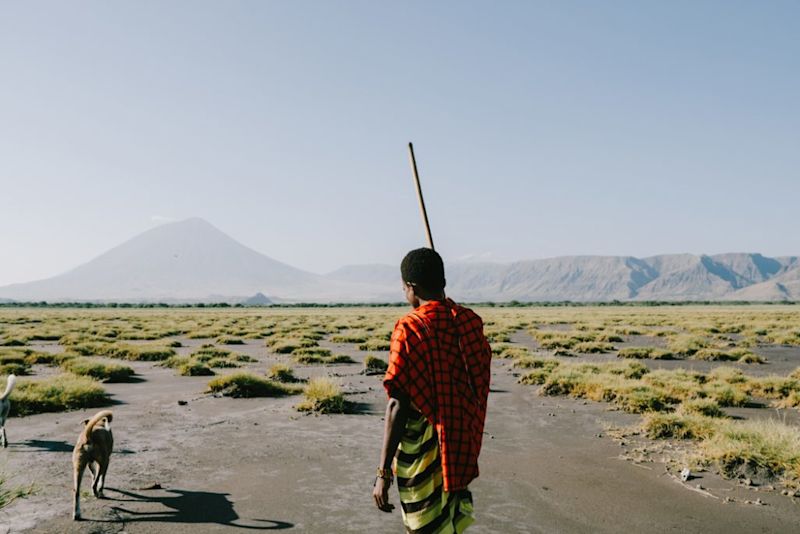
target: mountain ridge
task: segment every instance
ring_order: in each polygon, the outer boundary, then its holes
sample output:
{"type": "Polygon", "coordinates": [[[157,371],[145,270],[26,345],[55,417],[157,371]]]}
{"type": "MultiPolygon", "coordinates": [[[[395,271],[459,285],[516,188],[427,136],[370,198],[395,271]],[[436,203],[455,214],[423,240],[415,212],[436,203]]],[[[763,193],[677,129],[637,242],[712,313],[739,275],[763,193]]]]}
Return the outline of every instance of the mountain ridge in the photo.
{"type": "MultiPolygon", "coordinates": [[[[147,230],[77,267],[50,278],[0,287],[0,301],[89,301],[184,302],[213,301],[244,302],[260,293],[259,302],[394,302],[402,300],[399,267],[382,264],[347,265],[321,276],[278,261],[242,244],[201,218],[191,218],[147,230]]],[[[768,257],[758,253],[729,253],[712,255],[666,254],[640,258],[629,256],[577,255],[503,263],[464,261],[446,262],[447,294],[461,301],[546,301],[739,300],[768,301],[800,300],[800,259],[796,256],[768,257]]]]}

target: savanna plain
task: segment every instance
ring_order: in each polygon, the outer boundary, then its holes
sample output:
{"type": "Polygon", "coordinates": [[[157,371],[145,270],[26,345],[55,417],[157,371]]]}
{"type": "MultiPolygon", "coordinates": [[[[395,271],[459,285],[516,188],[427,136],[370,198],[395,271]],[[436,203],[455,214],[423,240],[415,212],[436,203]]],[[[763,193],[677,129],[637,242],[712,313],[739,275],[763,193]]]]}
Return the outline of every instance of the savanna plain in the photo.
{"type": "MultiPolygon", "coordinates": [[[[408,308],[8,308],[0,309],[0,389],[10,373],[18,377],[6,426],[9,445],[0,451],[0,532],[71,533],[178,533],[279,530],[314,533],[386,533],[403,531],[398,509],[387,515],[373,507],[371,492],[382,437],[385,396],[381,383],[393,324],[408,308]],[[103,500],[93,497],[87,473],[82,490],[83,522],[71,520],[71,452],[84,420],[104,407],[113,411],[114,446],[103,500]]],[[[477,520],[472,532],[512,533],[517,532],[798,532],[800,528],[800,307],[791,305],[477,307],[493,350],[492,381],[480,476],[472,485],[477,520]]]]}

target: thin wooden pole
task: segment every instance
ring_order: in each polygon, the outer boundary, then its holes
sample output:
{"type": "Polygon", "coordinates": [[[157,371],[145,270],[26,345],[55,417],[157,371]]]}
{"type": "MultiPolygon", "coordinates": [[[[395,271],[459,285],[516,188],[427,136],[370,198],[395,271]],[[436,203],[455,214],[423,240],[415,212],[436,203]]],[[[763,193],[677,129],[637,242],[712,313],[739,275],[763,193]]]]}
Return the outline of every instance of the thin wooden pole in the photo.
{"type": "Polygon", "coordinates": [[[408,147],[410,160],[419,203],[423,221],[425,228],[429,248],[435,250],[425,205],[424,201],[417,167],[412,143],[409,142],[408,147]]]}

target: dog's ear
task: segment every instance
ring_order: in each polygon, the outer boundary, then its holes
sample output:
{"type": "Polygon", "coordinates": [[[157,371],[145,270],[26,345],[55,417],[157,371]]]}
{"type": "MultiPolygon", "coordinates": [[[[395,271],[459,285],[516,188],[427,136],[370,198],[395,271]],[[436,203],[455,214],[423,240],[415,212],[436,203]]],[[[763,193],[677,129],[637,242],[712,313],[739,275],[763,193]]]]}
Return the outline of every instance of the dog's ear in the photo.
{"type": "Polygon", "coordinates": [[[87,425],[90,420],[90,419],[87,418],[82,421],[82,425],[85,426],[87,425]]]}

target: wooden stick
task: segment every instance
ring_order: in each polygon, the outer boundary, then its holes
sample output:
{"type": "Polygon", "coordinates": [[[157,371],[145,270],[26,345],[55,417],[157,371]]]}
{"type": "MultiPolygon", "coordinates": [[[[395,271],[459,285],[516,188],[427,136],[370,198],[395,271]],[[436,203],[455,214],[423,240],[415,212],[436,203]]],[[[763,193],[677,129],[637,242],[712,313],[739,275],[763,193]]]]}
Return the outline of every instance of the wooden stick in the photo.
{"type": "Polygon", "coordinates": [[[412,143],[410,141],[408,145],[409,151],[409,155],[419,203],[423,221],[425,228],[429,248],[435,251],[425,205],[422,192],[412,143]]]}

